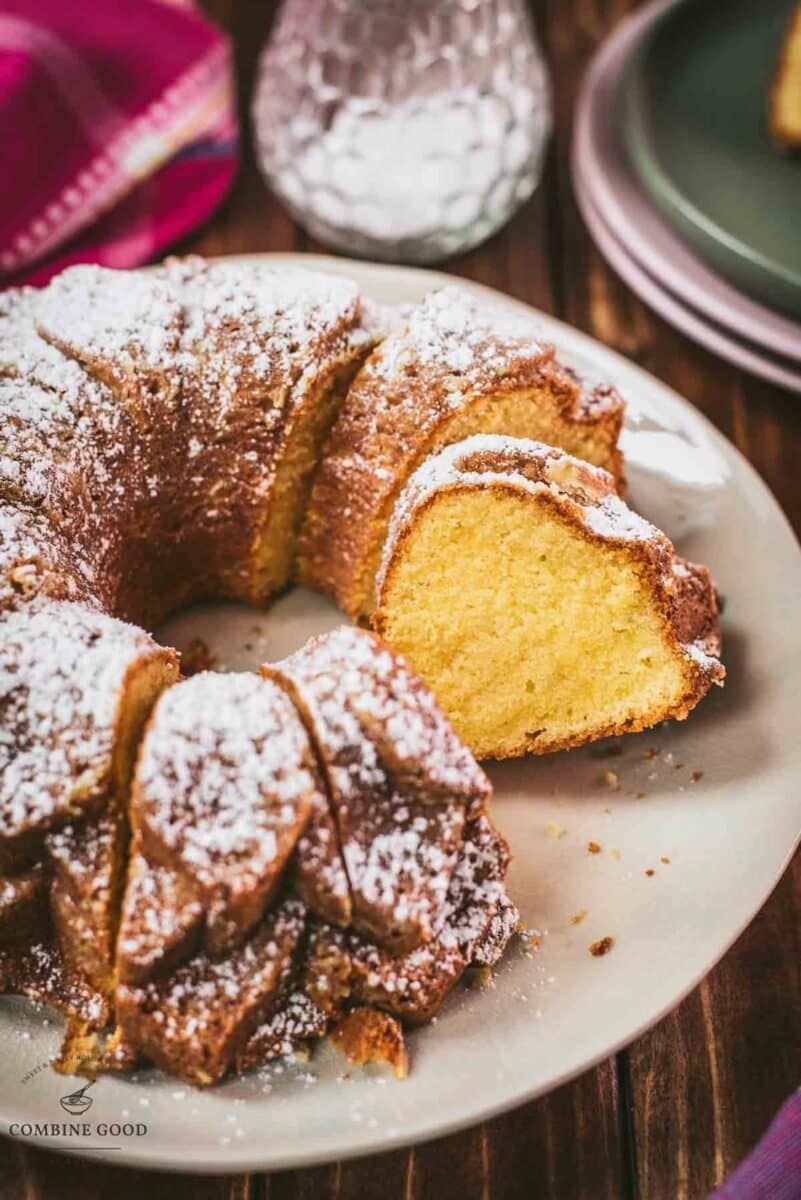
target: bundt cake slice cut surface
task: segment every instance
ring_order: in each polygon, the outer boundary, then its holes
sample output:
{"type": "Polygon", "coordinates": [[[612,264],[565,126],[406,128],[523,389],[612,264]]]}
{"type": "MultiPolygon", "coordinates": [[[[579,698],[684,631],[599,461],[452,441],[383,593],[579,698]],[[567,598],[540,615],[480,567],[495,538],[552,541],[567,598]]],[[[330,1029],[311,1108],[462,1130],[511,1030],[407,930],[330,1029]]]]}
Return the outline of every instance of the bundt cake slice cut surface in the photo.
{"type": "Polygon", "coordinates": [[[461,844],[466,815],[479,811],[491,792],[487,780],[437,708],[429,692],[403,662],[366,631],[345,627],[314,639],[284,661],[262,668],[266,676],[285,688],[304,717],[325,774],[339,845],[350,887],[353,927],[395,953],[404,953],[432,938],[442,913],[461,844]]]}
{"type": "Polygon", "coordinates": [[[374,603],[374,581],[394,504],[402,487],[423,459],[443,446],[477,433],[499,433],[535,438],[563,448],[610,470],[621,482],[623,461],[617,446],[623,415],[622,399],[609,387],[584,385],[555,361],[553,349],[532,335],[531,322],[485,302],[469,291],[451,286],[428,296],[410,315],[408,322],[381,342],[357,375],[325,447],[300,539],[296,575],[301,582],[328,592],[353,619],[368,617],[374,603]]]}
{"type": "Polygon", "coordinates": [[[707,570],[679,559],[667,537],[630,510],[615,492],[612,476],[559,451],[532,441],[489,436],[472,438],[441,451],[416,472],[397,505],[378,581],[377,629],[418,671],[476,756],[501,758],[570,747],[603,736],[642,729],[668,718],[683,719],[712,685],[723,680],[717,601],[707,570]]]}

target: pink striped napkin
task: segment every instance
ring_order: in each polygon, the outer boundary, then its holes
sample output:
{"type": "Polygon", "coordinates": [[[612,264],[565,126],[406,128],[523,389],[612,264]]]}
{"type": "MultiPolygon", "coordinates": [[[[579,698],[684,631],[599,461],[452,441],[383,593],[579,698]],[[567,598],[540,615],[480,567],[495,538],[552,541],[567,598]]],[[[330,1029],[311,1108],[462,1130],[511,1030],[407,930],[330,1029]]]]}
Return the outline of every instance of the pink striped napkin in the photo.
{"type": "Polygon", "coordinates": [[[126,268],[145,262],[207,218],[225,194],[236,172],[237,138],[230,45],[224,35],[185,0],[0,0],[0,249],[0,286],[19,282],[42,283],[71,262],[90,261],[126,268]]]}

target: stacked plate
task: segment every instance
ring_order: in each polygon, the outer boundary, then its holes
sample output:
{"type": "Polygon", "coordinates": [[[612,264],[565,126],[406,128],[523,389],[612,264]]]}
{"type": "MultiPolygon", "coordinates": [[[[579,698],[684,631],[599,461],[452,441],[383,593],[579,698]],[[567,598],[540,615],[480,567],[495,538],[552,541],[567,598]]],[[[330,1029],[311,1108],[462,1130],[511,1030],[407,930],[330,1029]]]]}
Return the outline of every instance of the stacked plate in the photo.
{"type": "Polygon", "coordinates": [[[589,230],[609,264],[644,301],[670,323],[707,348],[748,371],[801,393],[801,157],[780,154],[772,145],[765,122],[766,101],[783,28],[792,8],[791,0],[728,0],[723,14],[718,0],[659,0],[623,23],[601,48],[588,70],[578,102],[572,161],[575,193],[589,230]]]}

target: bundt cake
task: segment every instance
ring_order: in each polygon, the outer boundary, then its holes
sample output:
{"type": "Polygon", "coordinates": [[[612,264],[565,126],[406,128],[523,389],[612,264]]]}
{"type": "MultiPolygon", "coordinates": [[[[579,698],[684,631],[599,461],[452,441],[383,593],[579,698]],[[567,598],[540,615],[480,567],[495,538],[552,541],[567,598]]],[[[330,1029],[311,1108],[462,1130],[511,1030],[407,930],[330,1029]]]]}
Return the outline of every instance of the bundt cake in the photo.
{"type": "Polygon", "coordinates": [[[387,337],[372,354],[354,380],[323,452],[300,539],[296,573],[299,581],[329,593],[352,619],[368,617],[374,604],[374,581],[394,504],[404,483],[423,459],[446,444],[477,433],[499,433],[530,437],[561,447],[612,472],[619,484],[622,480],[622,457],[617,445],[623,417],[623,402],[611,387],[585,384],[555,361],[553,348],[536,339],[528,322],[481,302],[470,292],[451,285],[428,296],[410,315],[407,323],[387,337]]]}
{"type": "Polygon", "coordinates": [[[614,479],[606,472],[541,443],[497,436],[477,436],[446,448],[417,469],[396,507],[378,579],[375,627],[420,672],[459,733],[478,757],[509,757],[527,752],[544,753],[608,735],[643,729],[669,717],[683,719],[722,674],[717,599],[707,570],[679,559],[667,537],[630,510],[615,492],[614,479]]]}
{"type": "Polygon", "coordinates": [[[715,595],[705,571],[677,560],[668,542],[619,501],[621,401],[611,389],[581,385],[522,325],[446,288],[397,322],[363,304],[352,282],[294,268],[189,259],[140,273],[71,267],[40,293],[20,289],[0,296],[0,988],[52,1002],[68,1016],[61,1070],[123,1069],[143,1059],[203,1085],[331,1035],[355,1061],[389,1060],[399,1076],[407,1069],[402,1027],[430,1019],[452,987],[473,967],[483,979],[517,928],[518,915],[504,888],[509,851],[486,813],[490,785],[458,735],[482,755],[543,751],[686,712],[720,674],[715,595]],[[375,625],[394,646],[363,630],[342,628],[255,674],[178,676],[177,656],[128,621],[150,628],[174,609],[208,596],[263,603],[289,580],[306,507],[297,573],[362,619],[374,609],[376,569],[386,540],[375,625]],[[481,437],[442,449],[469,433],[498,431],[543,437],[599,465],[595,467],[533,442],[481,437]],[[413,668],[417,664],[456,721],[456,733],[413,668]]]}
{"type": "Polygon", "coordinates": [[[368,632],[345,628],[315,639],[286,661],[264,668],[265,676],[203,673],[166,691],[157,703],[144,735],[133,784],[130,812],[133,842],[117,950],[116,1032],[110,1051],[110,1064],[145,1058],[194,1083],[209,1084],[242,1065],[252,1066],[320,1036],[358,1005],[379,1008],[383,1017],[362,1015],[347,1026],[346,1048],[356,1058],[381,1044],[395,1062],[403,1042],[399,1025],[388,1038],[388,1016],[411,1022],[429,1017],[490,939],[500,952],[517,926],[517,915],[503,888],[508,852],[483,811],[490,785],[414,675],[368,632]],[[318,844],[306,833],[325,810],[333,815],[325,859],[337,869],[309,872],[308,854],[319,867],[318,844]],[[410,981],[391,996],[391,975],[425,981],[425,1005],[410,981]],[[338,895],[343,880],[348,904],[333,906],[340,924],[331,924],[331,895],[338,895]],[[336,992],[329,988],[323,953],[336,960],[336,992]],[[361,977],[368,959],[380,964],[380,984],[361,977]]]}

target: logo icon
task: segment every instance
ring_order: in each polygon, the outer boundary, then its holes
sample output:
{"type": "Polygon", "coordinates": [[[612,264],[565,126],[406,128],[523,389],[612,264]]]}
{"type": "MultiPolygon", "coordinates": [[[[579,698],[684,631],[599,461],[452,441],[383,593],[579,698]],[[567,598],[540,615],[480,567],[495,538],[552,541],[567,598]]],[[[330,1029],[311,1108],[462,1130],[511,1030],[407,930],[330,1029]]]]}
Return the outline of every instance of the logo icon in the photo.
{"type": "Polygon", "coordinates": [[[61,1107],[68,1113],[76,1116],[81,1115],[87,1111],[93,1104],[93,1098],[86,1095],[87,1091],[94,1085],[94,1079],[78,1090],[61,1098],[59,1102],[61,1107]]]}

